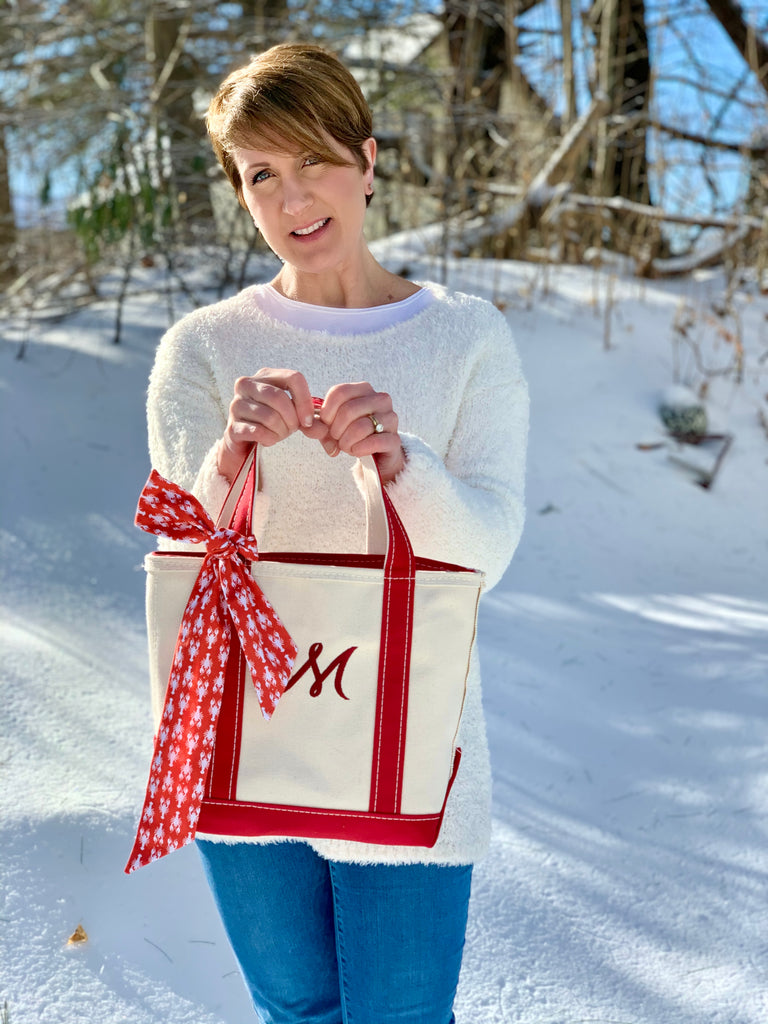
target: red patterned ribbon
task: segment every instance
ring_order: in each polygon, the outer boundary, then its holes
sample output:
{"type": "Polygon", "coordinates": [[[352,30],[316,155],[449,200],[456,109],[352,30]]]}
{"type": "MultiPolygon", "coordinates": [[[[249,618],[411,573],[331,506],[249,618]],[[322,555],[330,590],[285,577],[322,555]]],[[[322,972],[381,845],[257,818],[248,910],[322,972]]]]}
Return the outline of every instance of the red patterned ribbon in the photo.
{"type": "Polygon", "coordinates": [[[135,523],[145,531],[177,540],[206,544],[207,553],[189,598],[182,621],[156,740],[147,791],[133,850],[126,869],[126,874],[194,840],[212,754],[233,624],[251,673],[263,715],[268,720],[288,683],[297,648],[244,563],[258,559],[256,538],[228,529],[218,529],[195,497],[153,470],[140,496],[135,523]]]}

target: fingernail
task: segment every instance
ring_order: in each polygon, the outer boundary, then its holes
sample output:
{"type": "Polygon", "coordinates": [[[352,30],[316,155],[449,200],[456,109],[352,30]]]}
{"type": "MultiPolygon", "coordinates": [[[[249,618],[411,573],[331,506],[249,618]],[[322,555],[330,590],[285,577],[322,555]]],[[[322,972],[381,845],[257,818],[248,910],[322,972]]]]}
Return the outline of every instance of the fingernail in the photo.
{"type": "Polygon", "coordinates": [[[305,427],[311,427],[314,422],[314,416],[306,416],[303,422],[305,427]]]}

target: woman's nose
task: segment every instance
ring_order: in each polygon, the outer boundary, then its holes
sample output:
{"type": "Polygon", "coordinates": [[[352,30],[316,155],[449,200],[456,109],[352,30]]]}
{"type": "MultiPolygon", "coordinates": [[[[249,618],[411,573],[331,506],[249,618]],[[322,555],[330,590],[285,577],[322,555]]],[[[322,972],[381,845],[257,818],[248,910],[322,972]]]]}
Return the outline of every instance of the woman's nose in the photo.
{"type": "Polygon", "coordinates": [[[312,203],[312,198],[301,179],[284,179],[283,184],[283,208],[284,212],[290,215],[295,215],[304,211],[312,203]]]}

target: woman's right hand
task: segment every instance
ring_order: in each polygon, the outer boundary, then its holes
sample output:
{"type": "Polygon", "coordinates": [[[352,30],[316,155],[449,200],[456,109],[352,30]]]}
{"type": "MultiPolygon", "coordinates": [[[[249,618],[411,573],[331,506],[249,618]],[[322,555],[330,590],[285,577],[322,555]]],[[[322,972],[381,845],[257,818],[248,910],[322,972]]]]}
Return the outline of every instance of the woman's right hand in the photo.
{"type": "Polygon", "coordinates": [[[298,429],[311,437],[319,430],[315,420],[313,400],[306,380],[302,374],[293,370],[264,368],[253,376],[239,378],[235,383],[226,431],[219,445],[218,460],[218,471],[231,481],[234,477],[254,442],[269,447],[285,439],[298,429]]]}

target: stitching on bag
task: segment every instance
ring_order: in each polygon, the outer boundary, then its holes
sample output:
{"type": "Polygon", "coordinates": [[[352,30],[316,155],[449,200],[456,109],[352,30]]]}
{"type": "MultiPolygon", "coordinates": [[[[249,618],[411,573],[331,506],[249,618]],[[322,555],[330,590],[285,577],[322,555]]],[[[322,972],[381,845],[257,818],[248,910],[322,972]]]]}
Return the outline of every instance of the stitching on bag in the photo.
{"type": "MultiPolygon", "coordinates": [[[[329,568],[366,568],[374,570],[381,567],[371,563],[381,557],[373,555],[357,557],[353,554],[343,556],[343,564],[333,560],[335,556],[331,554],[325,554],[301,552],[293,552],[287,553],[287,557],[270,557],[271,552],[266,552],[261,555],[258,563],[264,566],[275,565],[294,565],[299,566],[305,564],[325,566],[329,568]]],[[[473,574],[477,570],[452,563],[442,563],[437,560],[420,558],[416,558],[417,571],[436,574],[455,573],[464,575],[473,574]],[[423,568],[418,568],[420,562],[423,568]]],[[[189,557],[183,553],[183,557],[189,557]]]]}
{"type": "Polygon", "coordinates": [[[387,675],[386,669],[388,650],[389,622],[390,588],[387,588],[387,602],[382,611],[385,620],[383,661],[382,668],[382,689],[380,697],[377,730],[378,739],[376,755],[376,769],[374,787],[374,807],[378,806],[378,798],[382,737],[382,721],[384,712],[385,694],[387,675]]]}
{"type": "Polygon", "coordinates": [[[331,811],[325,811],[313,809],[292,808],[280,805],[269,805],[239,801],[227,801],[206,799],[203,803],[207,806],[231,807],[233,803],[239,808],[248,809],[270,808],[275,813],[283,814],[288,813],[314,817],[318,816],[335,817],[339,816],[360,818],[368,820],[372,818],[379,818],[385,820],[400,820],[406,822],[433,821],[440,818],[440,812],[422,816],[368,812],[355,812],[342,809],[331,811]]]}
{"type": "Polygon", "coordinates": [[[301,565],[305,564],[320,565],[326,565],[330,568],[337,568],[342,569],[351,567],[375,569],[379,567],[371,564],[372,559],[356,559],[352,556],[344,556],[344,565],[339,565],[331,561],[332,555],[314,555],[302,552],[299,557],[291,553],[294,559],[270,558],[269,553],[265,553],[260,559],[260,565],[301,565]]]}
{"type": "MultiPolygon", "coordinates": [[[[324,566],[330,569],[336,568],[341,572],[348,568],[359,568],[382,571],[382,568],[371,564],[369,560],[357,559],[353,556],[344,556],[345,562],[342,566],[328,559],[334,556],[290,552],[294,559],[270,558],[267,552],[255,563],[266,568],[270,566],[290,566],[299,567],[303,565],[324,566]],[[300,561],[295,560],[300,557],[300,561]]],[[[199,569],[183,563],[177,566],[170,563],[174,559],[182,559],[186,562],[194,560],[203,561],[206,552],[184,552],[154,551],[146,557],[151,560],[144,566],[147,573],[164,572],[197,573],[199,569]]],[[[477,570],[452,563],[440,563],[435,560],[415,558],[416,572],[440,577],[445,575],[474,576],[481,575],[477,570]]]]}
{"type": "MultiPolygon", "coordinates": [[[[400,726],[398,740],[398,750],[396,784],[396,807],[397,805],[397,795],[400,791],[401,761],[404,762],[405,751],[403,745],[403,731],[405,727],[405,717],[407,705],[407,700],[404,686],[401,693],[400,726]],[[401,748],[403,756],[401,760],[400,754],[401,748]]],[[[410,640],[407,636],[403,652],[403,675],[409,663],[409,655],[412,636],[410,640]]],[[[406,622],[410,621],[412,589],[409,585],[406,613],[406,622]]],[[[412,548],[409,557],[409,583],[413,573],[412,548]]],[[[403,527],[400,532],[405,532],[403,527]]]]}
{"type": "MultiPolygon", "coordinates": [[[[378,717],[376,731],[378,739],[376,753],[376,766],[373,793],[373,805],[375,809],[378,805],[378,798],[381,752],[381,726],[385,702],[385,689],[387,676],[386,669],[388,649],[389,624],[389,607],[391,599],[391,588],[387,585],[386,570],[388,560],[385,556],[384,571],[385,575],[384,584],[384,593],[387,599],[386,605],[382,607],[382,616],[384,628],[384,649],[382,653],[382,685],[381,692],[378,696],[378,717]]],[[[382,492],[382,502],[384,497],[382,492]]]]}
{"type": "MultiPolygon", "coordinates": [[[[420,584],[426,586],[432,585],[441,586],[477,587],[477,582],[468,578],[466,582],[457,580],[443,579],[447,575],[458,575],[469,577],[469,573],[461,574],[449,572],[441,574],[430,571],[431,578],[420,579],[420,584]]],[[[336,580],[346,580],[350,579],[349,575],[342,569],[337,572],[323,573],[321,577],[313,575],[309,579],[336,580]]],[[[279,574],[279,579],[295,579],[299,580],[306,577],[297,571],[295,574],[279,574]]],[[[362,566],[359,568],[368,568],[370,572],[376,572],[384,576],[385,569],[377,568],[362,566]]],[[[411,577],[397,576],[387,577],[396,582],[408,581],[411,577]]],[[[366,578],[355,577],[351,577],[351,582],[359,582],[366,584],[370,581],[366,578]]],[[[262,574],[257,571],[254,575],[257,580],[261,574],[266,578],[272,578],[268,571],[262,574]]],[[[272,565],[289,565],[289,563],[276,563],[272,565]]],[[[262,561],[253,565],[264,566],[262,561]]],[[[423,570],[415,570],[419,573],[429,571],[423,570]]],[[[334,567],[328,566],[329,569],[334,567]]]]}
{"type": "MultiPolygon", "coordinates": [[[[245,657],[240,649],[238,661],[237,694],[237,699],[235,703],[235,727],[234,736],[238,737],[240,726],[239,724],[242,710],[241,703],[244,696],[244,688],[243,677],[245,657]]],[[[236,764],[240,759],[233,756],[231,761],[229,787],[229,793],[230,799],[236,799],[236,793],[234,787],[235,774],[237,765],[236,764]]]]}
{"type": "MultiPolygon", "coordinates": [[[[402,743],[404,712],[406,704],[405,698],[404,687],[401,690],[401,698],[400,717],[398,739],[398,750],[396,780],[396,795],[399,791],[400,787],[401,763],[400,752],[402,743]]],[[[408,659],[408,653],[409,645],[406,638],[406,643],[403,650],[403,664],[402,669],[404,674],[408,659]]],[[[406,623],[410,614],[411,594],[411,589],[409,585],[408,592],[408,600],[406,608],[406,623]]],[[[409,582],[412,570],[412,562],[410,554],[409,557],[409,582]]],[[[401,529],[401,535],[405,531],[401,529]]]]}
{"type": "Polygon", "coordinates": [[[378,741],[376,755],[376,769],[374,787],[374,808],[378,807],[379,795],[380,769],[383,735],[383,722],[386,699],[386,685],[388,676],[387,669],[389,631],[390,611],[392,598],[391,587],[386,585],[385,578],[386,596],[386,610],[382,609],[385,624],[384,635],[384,646],[382,670],[382,686],[379,705],[379,712],[377,728],[378,741]]]}
{"type": "MultiPolygon", "coordinates": [[[[378,737],[374,791],[374,807],[378,806],[383,738],[383,724],[385,704],[385,689],[388,676],[387,668],[390,612],[392,601],[392,589],[388,586],[385,622],[382,685],[382,689],[378,723],[378,737]]],[[[403,686],[401,693],[400,717],[396,765],[396,795],[400,788],[401,764],[400,752],[406,703],[403,686]]],[[[395,525],[404,541],[408,555],[408,575],[404,577],[388,577],[389,581],[411,582],[414,573],[413,564],[413,553],[402,523],[396,521],[395,525]]],[[[402,671],[404,675],[407,663],[410,644],[406,642],[403,651],[402,671]]],[[[411,587],[409,586],[406,614],[410,616],[411,606],[411,587]]]]}
{"type": "MultiPolygon", "coordinates": [[[[468,569],[416,569],[420,586],[442,586],[475,587],[479,584],[475,578],[478,574],[476,570],[468,569]],[[459,577],[452,579],[445,577],[459,577]]],[[[150,557],[162,556],[164,561],[147,570],[148,574],[176,572],[196,576],[199,572],[199,565],[185,565],[177,567],[167,564],[166,556],[177,557],[177,553],[153,552],[150,557]]],[[[364,563],[341,566],[328,565],[318,560],[314,565],[337,571],[323,574],[322,579],[337,579],[344,580],[348,578],[346,568],[360,568],[383,574],[384,570],[364,563]]],[[[265,567],[264,576],[270,576],[269,566],[286,566],[299,568],[302,563],[264,560],[252,563],[254,567],[265,567]]],[[[199,555],[181,553],[180,557],[191,560],[203,561],[204,555],[199,555]]],[[[410,577],[390,576],[393,581],[402,582],[410,577]]],[[[286,578],[302,579],[298,571],[295,575],[286,578]]],[[[254,575],[258,578],[258,569],[254,575]]]]}

